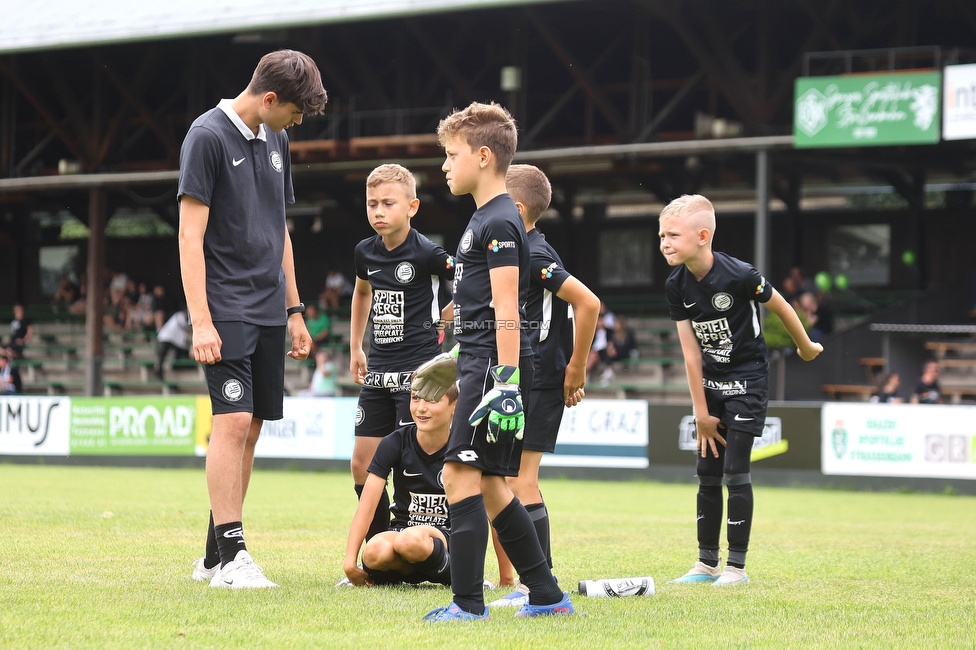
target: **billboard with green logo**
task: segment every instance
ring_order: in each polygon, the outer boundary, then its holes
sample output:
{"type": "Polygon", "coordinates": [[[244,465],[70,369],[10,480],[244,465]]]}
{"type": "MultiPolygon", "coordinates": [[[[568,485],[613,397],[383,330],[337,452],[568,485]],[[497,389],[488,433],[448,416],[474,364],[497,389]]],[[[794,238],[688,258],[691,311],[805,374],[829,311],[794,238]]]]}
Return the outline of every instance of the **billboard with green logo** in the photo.
{"type": "Polygon", "coordinates": [[[843,76],[798,78],[795,85],[794,125],[795,147],[835,147],[938,143],[940,132],[941,72],[936,72],[916,73],[863,74],[843,76]]]}
{"type": "Polygon", "coordinates": [[[70,455],[144,455],[191,456],[195,454],[196,397],[74,398],[70,401],[70,455]]]}

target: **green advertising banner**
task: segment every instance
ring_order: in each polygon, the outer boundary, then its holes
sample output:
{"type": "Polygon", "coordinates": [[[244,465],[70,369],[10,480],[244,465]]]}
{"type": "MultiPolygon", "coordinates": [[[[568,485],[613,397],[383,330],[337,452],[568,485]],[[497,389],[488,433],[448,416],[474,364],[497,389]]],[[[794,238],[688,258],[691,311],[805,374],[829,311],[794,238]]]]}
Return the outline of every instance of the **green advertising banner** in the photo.
{"type": "Polygon", "coordinates": [[[196,398],[190,397],[71,398],[70,425],[70,455],[143,455],[194,456],[195,450],[196,398]]]}
{"type": "Polygon", "coordinates": [[[795,85],[794,135],[796,148],[819,147],[870,146],[904,144],[930,144],[939,142],[940,122],[941,72],[913,73],[863,74],[844,76],[798,78],[795,85]]]}

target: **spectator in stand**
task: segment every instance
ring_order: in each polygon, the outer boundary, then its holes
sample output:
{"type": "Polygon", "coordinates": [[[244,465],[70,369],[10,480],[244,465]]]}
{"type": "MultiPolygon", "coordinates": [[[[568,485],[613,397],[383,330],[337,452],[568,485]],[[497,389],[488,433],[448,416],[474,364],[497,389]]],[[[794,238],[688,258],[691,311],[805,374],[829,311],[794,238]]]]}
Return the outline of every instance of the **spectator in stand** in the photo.
{"type": "Polygon", "coordinates": [[[126,328],[133,331],[146,330],[144,331],[156,330],[153,314],[153,296],[148,290],[146,283],[140,281],[134,299],[130,298],[132,302],[132,306],[127,315],[127,323],[126,328]]]}
{"type": "Polygon", "coordinates": [[[105,297],[106,302],[103,317],[103,321],[105,330],[113,332],[120,332],[126,329],[129,307],[128,300],[124,291],[118,291],[110,287],[105,297]]]}
{"type": "Polygon", "coordinates": [[[803,315],[806,321],[808,329],[808,334],[812,341],[819,342],[834,330],[834,319],[832,309],[813,292],[803,291],[797,298],[797,308],[803,315]]]}
{"type": "Polygon", "coordinates": [[[350,293],[349,283],[342,273],[334,269],[328,271],[323,292],[319,296],[319,303],[323,310],[336,310],[342,297],[350,293]]]}
{"type": "Polygon", "coordinates": [[[25,307],[21,304],[15,304],[13,307],[13,318],[10,324],[10,337],[5,349],[11,359],[22,358],[24,347],[29,343],[33,335],[33,328],[31,320],[25,316],[25,307]]]}
{"type": "Polygon", "coordinates": [[[85,315],[87,308],[87,276],[83,274],[77,286],[78,290],[76,299],[68,308],[68,313],[79,315],[85,315]]]}
{"type": "MultiPolygon", "coordinates": [[[[608,364],[615,362],[623,362],[638,356],[639,352],[637,345],[635,333],[632,328],[628,327],[623,316],[616,316],[612,334],[607,342],[606,352],[607,356],[608,364]]],[[[612,376],[613,371],[611,366],[610,371],[612,376]]]]}
{"type": "Polygon", "coordinates": [[[0,351],[0,395],[12,395],[22,393],[22,381],[18,369],[12,365],[9,354],[5,351],[0,351]]]}
{"type": "Polygon", "coordinates": [[[161,284],[156,284],[153,289],[153,294],[152,311],[154,328],[158,331],[176,310],[170,297],[167,295],[165,287],[161,284]]]}
{"type": "Polygon", "coordinates": [[[163,372],[165,360],[171,350],[174,352],[174,359],[183,359],[188,358],[192,342],[192,332],[190,320],[186,309],[181,309],[172,315],[157,332],[158,354],[158,362],[156,372],[157,376],[161,381],[164,377],[163,372]]]}
{"type": "Polygon", "coordinates": [[[60,279],[58,288],[52,297],[52,311],[55,313],[68,313],[78,298],[78,288],[67,276],[62,275],[60,279]]]}
{"type": "Polygon", "coordinates": [[[306,306],[306,326],[312,339],[312,353],[318,352],[321,346],[327,342],[331,332],[331,321],[328,315],[324,312],[320,312],[316,304],[310,304],[306,306]]]}
{"type": "Polygon", "coordinates": [[[309,387],[300,393],[302,395],[317,397],[330,397],[336,395],[336,386],[335,365],[331,360],[327,351],[318,351],[315,356],[316,362],[316,367],[313,373],[309,387]]]}
{"type": "Polygon", "coordinates": [[[869,401],[873,403],[901,403],[905,400],[897,396],[897,391],[900,385],[899,373],[889,372],[885,372],[879,377],[875,393],[870,397],[869,401]]]}
{"type": "Polygon", "coordinates": [[[923,366],[922,374],[910,400],[912,404],[942,404],[941,388],[938,381],[940,370],[938,362],[934,360],[928,360],[923,366]]]}

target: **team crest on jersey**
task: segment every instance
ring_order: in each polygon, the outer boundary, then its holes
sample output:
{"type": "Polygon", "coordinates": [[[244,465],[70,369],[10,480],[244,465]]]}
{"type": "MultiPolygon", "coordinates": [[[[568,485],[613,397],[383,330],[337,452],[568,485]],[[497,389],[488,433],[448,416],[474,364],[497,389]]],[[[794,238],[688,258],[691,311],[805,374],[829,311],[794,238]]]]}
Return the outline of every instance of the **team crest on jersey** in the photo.
{"type": "Polygon", "coordinates": [[[711,301],[714,308],[719,311],[728,311],[732,306],[734,301],[732,296],[725,292],[721,292],[714,295],[711,301]]]}
{"type": "Polygon", "coordinates": [[[473,231],[469,228],[464,234],[460,242],[460,251],[466,253],[471,249],[473,240],[473,231]]]}
{"type": "Polygon", "coordinates": [[[436,480],[439,487],[443,488],[444,486],[443,474],[443,470],[442,470],[438,472],[436,480]]]}
{"type": "Polygon", "coordinates": [[[362,425],[365,419],[365,415],[366,415],[364,410],[361,406],[357,405],[355,419],[355,425],[358,426],[362,425]]]}
{"type": "Polygon", "coordinates": [[[269,155],[270,163],[273,169],[278,172],[282,172],[283,168],[282,155],[277,151],[271,151],[269,155]]]}
{"type": "Polygon", "coordinates": [[[397,266],[395,270],[395,277],[401,284],[409,284],[415,276],[415,268],[411,263],[404,261],[397,266]]]}
{"type": "Polygon", "coordinates": [[[238,401],[243,397],[244,391],[242,384],[236,379],[229,379],[222,385],[222,395],[229,401],[234,402],[238,401]]]}

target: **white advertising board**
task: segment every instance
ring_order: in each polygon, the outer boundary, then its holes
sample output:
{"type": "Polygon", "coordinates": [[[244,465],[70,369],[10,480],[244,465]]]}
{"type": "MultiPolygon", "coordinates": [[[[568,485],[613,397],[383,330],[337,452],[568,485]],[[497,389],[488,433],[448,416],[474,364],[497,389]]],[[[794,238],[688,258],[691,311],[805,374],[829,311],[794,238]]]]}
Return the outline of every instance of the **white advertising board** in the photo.
{"type": "Polygon", "coordinates": [[[930,405],[849,403],[824,403],[821,417],[822,435],[821,467],[825,475],[849,475],[976,479],[976,406],[958,405],[930,405]]]}
{"type": "Polygon", "coordinates": [[[943,131],[942,138],[945,140],[976,139],[976,63],[966,65],[946,66],[944,70],[943,99],[943,131]]]}
{"type": "Polygon", "coordinates": [[[24,396],[0,397],[0,455],[48,455],[67,456],[69,452],[69,429],[70,397],[24,396]]]}

